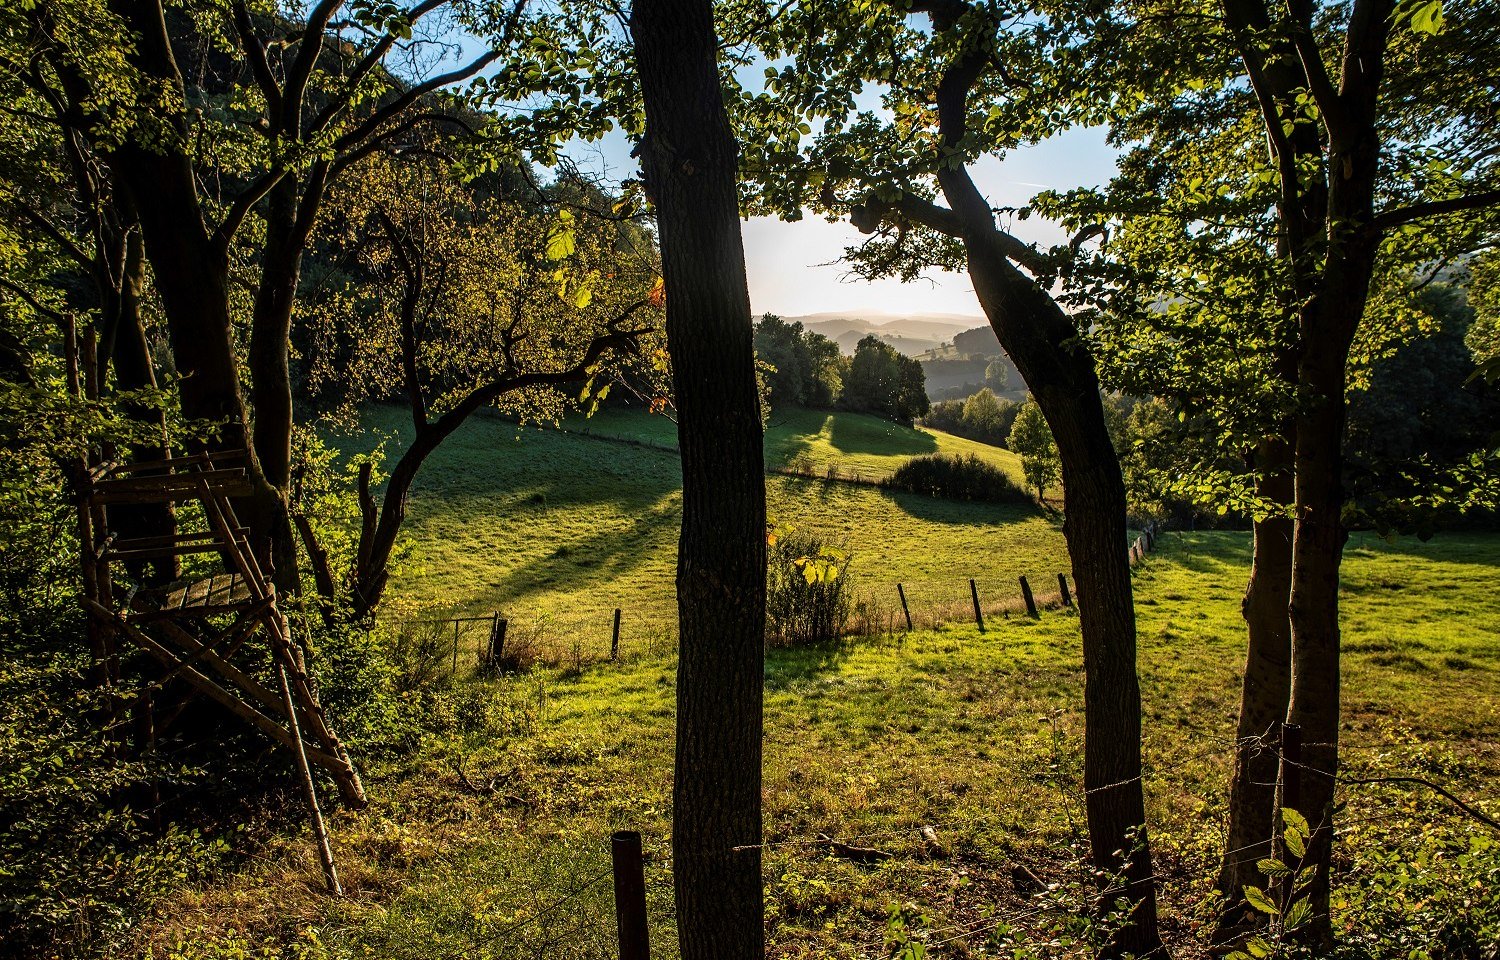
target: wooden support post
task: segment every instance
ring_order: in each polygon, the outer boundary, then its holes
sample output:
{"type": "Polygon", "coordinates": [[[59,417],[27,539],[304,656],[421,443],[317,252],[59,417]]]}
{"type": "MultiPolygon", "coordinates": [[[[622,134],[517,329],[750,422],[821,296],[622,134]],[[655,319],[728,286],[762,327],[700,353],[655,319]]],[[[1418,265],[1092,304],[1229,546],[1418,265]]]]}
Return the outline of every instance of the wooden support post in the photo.
{"type": "Polygon", "coordinates": [[[613,627],[611,645],[611,661],[619,661],[619,650],[621,627],[621,620],[622,612],[620,608],[615,608],[613,615],[613,627]]]}
{"type": "Polygon", "coordinates": [[[277,670],[287,722],[299,773],[309,805],[311,825],[328,891],[332,896],[341,897],[343,893],[332,851],[329,837],[319,804],[315,785],[298,722],[296,706],[288,679],[284,660],[290,657],[289,651],[284,647],[273,653],[277,660],[277,670]]]}
{"type": "Polygon", "coordinates": [[[977,589],[976,581],[971,578],[969,582],[974,613],[976,619],[976,623],[980,632],[985,632],[985,627],[982,614],[981,606],[977,589]]]}
{"type": "Polygon", "coordinates": [[[1067,580],[1066,574],[1058,573],[1058,580],[1062,606],[1067,607],[1072,607],[1072,600],[1067,580]]]}
{"type": "Polygon", "coordinates": [[[636,831],[618,831],[612,835],[612,863],[620,960],[649,960],[650,953],[649,946],[641,836],[636,831]]]}
{"type": "Polygon", "coordinates": [[[898,593],[905,618],[908,633],[913,630],[912,618],[910,613],[908,604],[903,585],[899,583],[897,585],[898,593]]]}
{"type": "Polygon", "coordinates": [[[1026,576],[1023,575],[1019,577],[1019,582],[1024,602],[1029,616],[1034,619],[1039,619],[1039,614],[1033,594],[1026,576]]]}
{"type": "MultiPolygon", "coordinates": [[[[1273,856],[1290,866],[1294,871],[1299,868],[1289,857],[1284,841],[1285,826],[1281,813],[1281,809],[1299,809],[1302,777],[1302,732],[1299,725],[1283,724],[1280,729],[1280,757],[1278,810],[1273,822],[1281,826],[1273,838],[1273,856]]],[[[1289,878],[1274,878],[1272,884],[1273,895],[1283,911],[1290,907],[1295,889],[1289,878]]],[[[1318,825],[1309,823],[1315,830],[1318,825]]]]}
{"type": "Polygon", "coordinates": [[[499,618],[498,611],[492,625],[487,656],[486,665],[490,670],[498,670],[504,654],[504,648],[508,627],[508,619],[499,618]]]}
{"type": "Polygon", "coordinates": [[[1283,724],[1281,728],[1281,761],[1282,807],[1297,809],[1300,804],[1302,773],[1302,732],[1299,725],[1291,724],[1283,724]]]}
{"type": "Polygon", "coordinates": [[[454,635],[452,661],[452,674],[456,676],[457,670],[459,643],[460,623],[458,617],[453,620],[454,631],[454,635]]]}

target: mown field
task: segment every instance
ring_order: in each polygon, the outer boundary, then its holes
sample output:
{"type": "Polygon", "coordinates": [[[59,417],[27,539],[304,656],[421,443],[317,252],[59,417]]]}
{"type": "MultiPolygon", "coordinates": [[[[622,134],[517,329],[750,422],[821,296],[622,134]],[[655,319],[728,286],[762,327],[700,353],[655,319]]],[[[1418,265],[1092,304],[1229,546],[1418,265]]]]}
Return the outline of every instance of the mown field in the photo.
{"type": "MultiPolygon", "coordinates": [[[[860,639],[825,649],[771,651],[766,666],[765,875],[773,957],[885,957],[892,939],[924,943],[930,957],[1011,956],[1018,946],[1087,937],[1076,921],[1080,829],[1081,672],[1076,618],[1051,610],[1038,622],[1001,618],[982,635],[970,624],[860,639]],[[893,854],[873,867],[835,857],[815,839],[821,833],[893,854]],[[941,847],[924,842],[920,826],[933,825],[941,847]]],[[[308,957],[612,957],[612,911],[607,871],[609,831],[626,827],[644,832],[655,956],[673,957],[669,844],[674,671],[671,655],[642,655],[623,662],[413,692],[435,700],[437,721],[409,753],[366,759],[372,807],[331,818],[350,896],[340,903],[324,899],[305,837],[272,836],[225,881],[170,902],[147,937],[157,956],[191,941],[194,955],[256,956],[294,947],[308,957]]],[[[1345,758],[1356,776],[1414,773],[1439,780],[1494,813],[1500,746],[1500,596],[1493,588],[1500,536],[1470,535],[1389,544],[1365,535],[1351,540],[1345,582],[1345,758]]],[[[1248,538],[1238,533],[1172,534],[1137,572],[1148,794],[1168,936],[1190,957],[1208,911],[1203,905],[1218,846],[1244,645],[1237,601],[1248,568],[1248,538]]],[[[1482,879],[1500,869],[1500,845],[1428,792],[1394,785],[1359,785],[1342,792],[1340,930],[1385,957],[1402,944],[1429,944],[1453,923],[1500,923],[1500,895],[1482,879]]]]}
{"type": "MultiPolygon", "coordinates": [[[[625,660],[490,679],[428,671],[404,695],[425,719],[418,739],[363,758],[372,807],[331,816],[349,898],[325,899],[306,837],[286,834],[276,810],[231,845],[242,853],[234,870],[169,901],[142,935],[153,956],[504,957],[613,957],[607,836],[622,827],[644,832],[655,955],[672,958],[670,795],[675,674],[670,632],[680,474],[674,453],[648,445],[658,421],[610,416],[587,425],[593,436],[528,429],[486,418],[465,429],[427,467],[412,498],[411,550],[394,583],[402,610],[504,611],[518,623],[542,615],[553,640],[601,652],[613,606],[626,608],[625,660]]],[[[911,633],[884,630],[819,650],[771,650],[767,662],[764,872],[773,957],[886,958],[903,939],[922,944],[930,957],[1049,955],[1046,944],[1088,941],[1080,921],[1082,682],[1077,622],[1071,611],[1047,610],[1040,621],[993,615],[984,634],[963,620],[911,633]],[[830,855],[819,834],[892,854],[875,866],[830,855]]],[[[1390,543],[1362,534],[1350,540],[1344,581],[1346,761],[1356,777],[1416,774],[1439,781],[1491,810],[1500,768],[1500,536],[1474,534],[1390,543]]],[[[1238,603],[1250,562],[1246,534],[1174,532],[1136,573],[1148,793],[1167,932],[1183,956],[1198,956],[1221,829],[1244,646],[1238,603]]],[[[894,613],[893,582],[907,582],[922,611],[948,600],[962,613],[970,575],[998,606],[1023,571],[1039,582],[1067,565],[1055,519],[1037,511],[889,495],[873,487],[771,475],[767,481],[778,520],[841,537],[854,548],[857,583],[894,613]]],[[[1391,784],[1359,784],[1343,792],[1340,929],[1375,956],[1404,955],[1458,922],[1500,924],[1500,845],[1429,792],[1391,784]]],[[[855,422],[867,441],[848,440],[853,428],[799,413],[816,432],[771,448],[867,469],[926,440],[855,422]]],[[[394,412],[376,412],[369,426],[399,434],[394,412]]]]}
{"type": "MultiPolygon", "coordinates": [[[[626,645],[648,642],[676,618],[674,581],[680,505],[680,462],[670,446],[675,426],[661,417],[607,412],[592,420],[569,422],[567,430],[524,428],[497,418],[474,418],[424,465],[413,490],[406,536],[411,548],[393,577],[393,617],[501,613],[517,625],[541,624],[544,635],[570,643],[579,638],[588,654],[607,649],[613,608],[621,607],[626,645]]],[[[1043,590],[1068,566],[1058,520],[1034,507],[953,502],[861,485],[773,474],[767,477],[770,516],[777,524],[820,534],[850,549],[857,592],[867,599],[870,619],[890,620],[898,608],[895,584],[901,581],[919,619],[968,602],[968,578],[978,579],[986,605],[1008,602],[1019,594],[1016,578],[1025,573],[1043,590]]],[[[998,464],[1018,470],[1010,452],[942,434],[928,434],[862,415],[799,411],[773,418],[767,462],[784,465],[802,459],[823,474],[829,465],[869,478],[918,453],[979,451],[998,464]]],[[[366,450],[381,436],[394,452],[409,434],[409,423],[395,407],[370,411],[357,440],[339,440],[346,451],[366,450]]]]}

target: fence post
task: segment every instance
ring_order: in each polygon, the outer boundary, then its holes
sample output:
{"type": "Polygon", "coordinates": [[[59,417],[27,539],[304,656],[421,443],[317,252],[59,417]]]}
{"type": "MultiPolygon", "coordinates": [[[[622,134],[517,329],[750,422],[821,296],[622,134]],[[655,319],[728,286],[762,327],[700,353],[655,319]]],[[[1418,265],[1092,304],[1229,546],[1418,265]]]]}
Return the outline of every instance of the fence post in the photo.
{"type": "Polygon", "coordinates": [[[1057,575],[1060,590],[1061,602],[1064,607],[1072,607],[1072,600],[1066,576],[1063,572],[1057,575]]]}
{"type": "Polygon", "coordinates": [[[477,653],[477,658],[480,665],[486,668],[490,666],[490,655],[493,648],[495,636],[500,619],[500,612],[497,610],[492,612],[491,627],[488,638],[480,638],[480,647],[477,653]]]}
{"type": "Polygon", "coordinates": [[[1025,575],[1019,576],[1019,582],[1028,615],[1034,619],[1039,619],[1039,614],[1032,591],[1025,575]]]}
{"type": "Polygon", "coordinates": [[[979,597],[975,580],[971,578],[969,582],[970,587],[974,613],[978,629],[981,633],[985,632],[985,627],[983,619],[979,597]]]}
{"type": "Polygon", "coordinates": [[[620,960],[649,960],[649,947],[641,837],[636,831],[618,831],[612,835],[612,862],[620,960]]]}
{"type": "Polygon", "coordinates": [[[496,618],[492,623],[487,666],[491,669],[498,669],[503,656],[504,647],[508,628],[508,620],[499,618],[497,611],[496,618]]]}
{"type": "Polygon", "coordinates": [[[621,625],[621,608],[615,608],[613,615],[613,628],[611,646],[611,661],[618,661],[619,657],[619,649],[621,625]]]}
{"type": "Polygon", "coordinates": [[[913,631],[913,625],[903,585],[899,583],[897,585],[898,593],[905,618],[908,632],[913,631]]]}
{"type": "Polygon", "coordinates": [[[458,618],[453,619],[454,635],[452,661],[452,674],[456,676],[457,669],[459,645],[460,623],[458,618]]]}
{"type": "MultiPolygon", "coordinates": [[[[1284,840],[1285,825],[1281,813],[1282,809],[1295,809],[1300,811],[1302,743],[1302,734],[1299,724],[1282,724],[1280,730],[1281,743],[1280,747],[1281,755],[1280,776],[1281,792],[1274,822],[1281,826],[1281,830],[1273,837],[1273,855],[1284,863],[1288,862],[1284,840]]],[[[1277,900],[1283,910],[1289,908],[1296,886],[1287,878],[1281,878],[1272,886],[1277,900]]]]}
{"type": "Polygon", "coordinates": [[[1282,795],[1281,806],[1285,808],[1299,809],[1302,777],[1302,732],[1299,725],[1291,724],[1283,724],[1281,730],[1282,740],[1281,751],[1282,765],[1281,769],[1282,783],[1282,795]]]}

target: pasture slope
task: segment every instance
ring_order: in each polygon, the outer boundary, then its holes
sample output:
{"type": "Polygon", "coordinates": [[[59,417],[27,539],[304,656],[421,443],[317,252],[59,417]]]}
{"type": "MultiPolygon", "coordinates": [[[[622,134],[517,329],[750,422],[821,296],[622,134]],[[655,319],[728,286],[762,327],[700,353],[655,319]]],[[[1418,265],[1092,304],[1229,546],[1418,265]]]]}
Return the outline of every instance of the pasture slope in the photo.
{"type": "MultiPolygon", "coordinates": [[[[498,609],[516,625],[541,623],[551,637],[585,636],[595,652],[606,646],[613,608],[622,608],[627,642],[675,621],[675,569],[681,481],[672,423],[661,417],[606,411],[593,420],[568,422],[566,431],[521,426],[491,416],[472,419],[429,459],[413,488],[405,540],[411,546],[392,579],[396,616],[485,614],[498,609]]],[[[954,502],[853,484],[773,474],[767,477],[770,514],[774,522],[821,534],[851,549],[858,592],[869,599],[872,617],[889,618],[897,608],[896,582],[902,582],[917,614],[968,602],[968,578],[977,578],[988,604],[1018,596],[1017,577],[1026,573],[1043,591],[1068,564],[1057,520],[1034,507],[954,502]]],[[[872,480],[921,452],[982,453],[995,464],[1019,471],[1014,454],[959,438],[903,428],[869,416],[799,411],[774,419],[767,454],[772,467],[802,462],[821,475],[831,466],[872,480]]],[[[345,451],[367,450],[381,436],[397,451],[410,426],[395,407],[372,410],[345,451]]]]}
{"type": "MultiPolygon", "coordinates": [[[[771,955],[777,958],[883,958],[903,937],[924,944],[931,958],[1013,955],[1017,945],[1088,936],[1077,924],[1080,837],[1081,670],[1076,617],[1054,609],[1037,620],[996,618],[982,634],[971,623],[863,637],[830,648],[769,651],[766,668],[765,872],[771,955]],[[831,856],[819,833],[891,854],[876,866],[831,856]],[[937,847],[918,831],[933,825],[937,847]]],[[[422,739],[399,751],[364,756],[371,808],[330,818],[349,898],[326,900],[304,838],[269,832],[233,876],[170,901],[144,937],[152,956],[445,957],[614,957],[607,836],[622,827],[644,832],[654,956],[672,958],[670,828],[674,671],[670,649],[638,647],[621,662],[490,679],[464,676],[409,691],[431,718],[422,739]]],[[[486,421],[464,434],[425,479],[416,500],[416,554],[399,585],[407,595],[438,586],[451,607],[481,609],[502,599],[586,605],[613,589],[668,612],[676,475],[670,455],[529,430],[486,421]]],[[[1364,534],[1350,540],[1345,582],[1345,759],[1354,777],[1414,773],[1440,781],[1494,813],[1500,764],[1500,536],[1473,534],[1388,543],[1364,534]]],[[[1221,833],[1244,643],[1238,606],[1250,559],[1243,533],[1171,533],[1136,572],[1148,795],[1166,932],[1181,956],[1198,956],[1221,833]]],[[[1342,790],[1339,930],[1374,956],[1402,956],[1439,936],[1492,936],[1500,923],[1500,893],[1480,879],[1500,870],[1500,845],[1428,791],[1371,783],[1342,790]]],[[[773,481],[778,508],[849,534],[866,580],[998,563],[1057,567],[1060,541],[1045,517],[972,514],[965,505],[907,504],[860,486],[834,489],[773,481]],[[878,546],[892,524],[905,524],[900,550],[878,546]]]]}

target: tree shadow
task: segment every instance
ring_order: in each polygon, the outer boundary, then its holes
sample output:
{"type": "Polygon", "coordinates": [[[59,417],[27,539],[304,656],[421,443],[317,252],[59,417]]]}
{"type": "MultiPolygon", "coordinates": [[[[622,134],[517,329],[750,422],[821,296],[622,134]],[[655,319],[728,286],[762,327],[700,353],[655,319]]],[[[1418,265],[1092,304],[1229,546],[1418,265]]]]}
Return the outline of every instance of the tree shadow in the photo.
{"type": "Polygon", "coordinates": [[[809,646],[768,648],[765,653],[764,680],[765,687],[768,691],[779,692],[786,690],[800,682],[811,680],[827,673],[836,672],[847,658],[852,640],[846,639],[809,646]]]}
{"type": "Polygon", "coordinates": [[[928,433],[866,415],[847,414],[840,417],[832,417],[829,428],[830,443],[838,451],[848,454],[871,453],[889,455],[917,456],[937,452],[938,446],[935,437],[928,433]]]}
{"type": "Polygon", "coordinates": [[[911,516],[934,523],[957,524],[985,524],[999,526],[1020,521],[1041,518],[1055,523],[1060,522],[1060,516],[1053,511],[1044,509],[1035,503],[1013,504],[953,500],[915,493],[882,489],[882,494],[911,516]]]}

